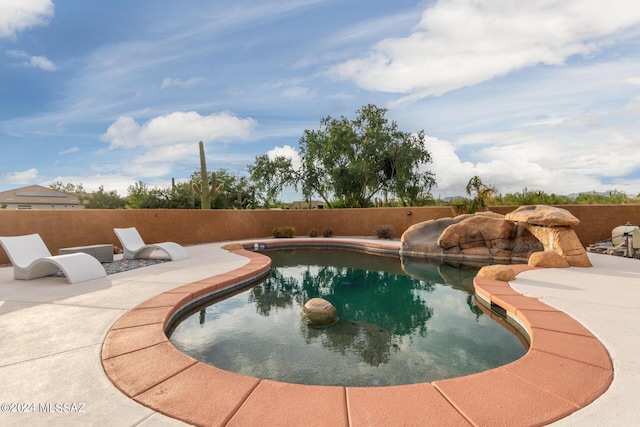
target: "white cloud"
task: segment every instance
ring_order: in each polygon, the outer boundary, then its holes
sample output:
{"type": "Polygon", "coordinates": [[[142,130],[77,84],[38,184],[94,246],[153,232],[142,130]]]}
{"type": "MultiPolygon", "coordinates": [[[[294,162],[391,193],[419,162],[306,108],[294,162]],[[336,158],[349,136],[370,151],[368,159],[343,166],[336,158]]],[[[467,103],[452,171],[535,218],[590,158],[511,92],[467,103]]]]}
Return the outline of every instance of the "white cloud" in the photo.
{"type": "Polygon", "coordinates": [[[0,38],[14,38],[18,32],[37,26],[46,25],[54,13],[54,6],[51,0],[4,0],[0,2],[0,38]]]}
{"type": "Polygon", "coordinates": [[[316,92],[309,89],[309,88],[301,86],[294,86],[284,89],[280,94],[280,96],[291,99],[306,100],[310,100],[316,96],[316,92]]]}
{"type": "Polygon", "coordinates": [[[14,184],[29,184],[34,183],[38,176],[38,169],[33,168],[23,171],[18,171],[7,173],[3,176],[3,181],[14,184]]]}
{"type": "Polygon", "coordinates": [[[30,68],[36,68],[41,69],[45,71],[54,71],[57,69],[56,65],[45,56],[32,56],[23,51],[11,50],[6,52],[6,54],[12,57],[23,60],[19,65],[23,67],[30,68]]]}
{"type": "Polygon", "coordinates": [[[217,140],[234,139],[243,139],[248,137],[256,126],[256,122],[250,118],[243,119],[225,112],[203,116],[194,111],[189,112],[176,112],[154,118],[140,126],[132,117],[123,116],[113,123],[99,139],[110,144],[109,148],[113,149],[117,148],[152,147],[192,142],[201,140],[205,142],[217,140]]]}
{"type": "Polygon", "coordinates": [[[295,78],[291,79],[287,79],[281,80],[267,86],[267,87],[279,90],[279,96],[294,100],[308,100],[313,98],[316,96],[316,92],[308,87],[302,84],[304,80],[301,78],[295,78]]]}
{"type": "Polygon", "coordinates": [[[344,44],[351,45],[366,40],[372,40],[378,38],[383,34],[387,35],[391,32],[402,32],[414,25],[419,17],[417,10],[412,9],[392,15],[386,15],[348,27],[347,29],[327,39],[327,42],[331,44],[344,44]]]}
{"type": "Polygon", "coordinates": [[[65,150],[64,150],[58,153],[60,155],[64,155],[69,154],[76,153],[80,151],[80,148],[76,146],[75,146],[65,150]]]}
{"type": "MultiPolygon", "coordinates": [[[[103,162],[96,166],[96,171],[106,176],[111,173],[119,177],[130,177],[128,185],[141,179],[148,183],[152,181],[160,182],[173,174],[177,166],[195,168],[198,163],[198,141],[204,141],[208,160],[212,160],[207,144],[216,141],[224,141],[232,139],[246,139],[253,131],[257,123],[251,118],[243,119],[225,112],[204,116],[193,112],[178,112],[156,117],[141,125],[132,118],[124,116],[115,121],[101,137],[102,141],[109,143],[109,150],[118,150],[122,149],[133,150],[132,154],[127,157],[126,161],[118,161],[113,163],[103,162]]],[[[219,155],[214,158],[219,161],[219,155]]]]}
{"type": "Polygon", "coordinates": [[[640,76],[635,76],[637,77],[631,77],[624,80],[625,82],[636,86],[640,86],[640,76]]]}
{"type": "Polygon", "coordinates": [[[474,165],[470,162],[463,162],[459,157],[454,146],[451,142],[433,137],[426,137],[426,148],[431,154],[432,162],[423,167],[434,174],[438,186],[431,191],[436,198],[440,193],[446,196],[458,194],[462,195],[460,192],[474,173],[474,165]]]}
{"type": "Polygon", "coordinates": [[[294,169],[300,169],[302,164],[301,158],[298,152],[292,147],[288,145],[285,145],[281,147],[275,147],[267,152],[267,156],[272,160],[278,157],[283,157],[291,159],[294,169]]]}
{"type": "Polygon", "coordinates": [[[536,64],[561,65],[572,55],[589,55],[617,39],[624,39],[637,34],[640,27],[640,9],[630,0],[555,0],[523,2],[518,0],[440,0],[425,10],[417,30],[408,37],[386,39],[376,44],[370,52],[362,57],[341,63],[331,69],[330,74],[335,77],[355,81],[360,87],[370,90],[407,94],[405,101],[433,95],[440,95],[452,90],[480,83],[536,64]]]}
{"type": "Polygon", "coordinates": [[[199,153],[197,143],[181,143],[156,147],[139,156],[133,158],[122,167],[124,173],[145,178],[159,178],[171,174],[174,163],[179,162],[185,159],[194,159],[193,165],[199,153]]]}
{"type": "Polygon", "coordinates": [[[192,87],[205,80],[203,77],[197,77],[191,78],[187,80],[176,79],[167,77],[163,79],[161,86],[162,89],[173,87],[192,87]]]}
{"type": "Polygon", "coordinates": [[[54,63],[44,56],[32,56],[31,55],[29,65],[34,68],[38,68],[47,71],[55,71],[57,68],[54,63]]]}
{"type": "Polygon", "coordinates": [[[525,188],[559,194],[567,194],[585,191],[606,191],[615,189],[634,195],[638,193],[639,179],[632,176],[640,163],[640,153],[636,148],[640,140],[632,129],[626,132],[623,128],[609,127],[599,121],[595,127],[591,118],[584,120],[584,115],[578,115],[574,118],[567,118],[558,125],[542,127],[535,125],[512,131],[467,134],[455,143],[435,138],[428,138],[427,149],[431,152],[433,162],[425,167],[435,173],[438,186],[433,190],[434,195],[465,195],[464,189],[469,179],[475,175],[479,176],[484,182],[496,185],[500,194],[521,192],[525,188]],[[568,137],[565,132],[572,132],[568,137]]]}
{"type": "MultiPolygon", "coordinates": [[[[496,132],[491,134],[483,133],[466,135],[463,139],[466,144],[459,147],[475,146],[473,157],[478,164],[487,163],[491,161],[500,162],[506,165],[513,163],[518,167],[498,167],[496,173],[506,169],[511,171],[514,176],[521,176],[529,170],[535,170],[539,178],[544,178],[546,171],[555,171],[567,177],[567,184],[574,185],[583,177],[599,176],[604,177],[623,177],[632,172],[640,162],[640,154],[635,148],[640,141],[638,137],[620,128],[609,128],[602,125],[594,126],[588,121],[584,123],[581,115],[574,118],[568,118],[559,126],[540,129],[533,127],[515,132],[496,132]],[[563,123],[572,123],[568,127],[563,123]],[[499,142],[487,143],[494,140],[499,142]]],[[[530,182],[541,181],[532,176],[530,182]]]]}
{"type": "Polygon", "coordinates": [[[595,128],[599,127],[603,125],[601,116],[599,114],[588,111],[583,113],[576,117],[572,117],[566,118],[556,125],[557,127],[562,128],[595,128]]]}
{"type": "Polygon", "coordinates": [[[340,92],[329,96],[327,99],[332,100],[345,100],[343,101],[351,100],[355,98],[354,95],[344,92],[340,92]]]}
{"type": "Polygon", "coordinates": [[[484,145],[511,145],[528,141],[532,142],[532,136],[529,131],[521,130],[510,130],[512,131],[492,132],[482,132],[466,135],[456,141],[456,146],[468,146],[481,147],[484,145]]]}
{"type": "MultiPolygon", "coordinates": [[[[635,97],[628,102],[622,110],[623,114],[635,120],[640,116],[640,94],[636,93],[635,97]]],[[[633,77],[623,80],[627,83],[636,86],[640,86],[640,77],[633,77]]]]}
{"type": "Polygon", "coordinates": [[[42,184],[42,185],[47,186],[55,182],[70,183],[77,185],[81,183],[86,192],[98,191],[101,185],[105,191],[116,191],[119,196],[126,196],[128,187],[134,184],[137,180],[129,176],[117,174],[92,174],[90,175],[76,175],[58,176],[53,179],[42,184]]]}
{"type": "Polygon", "coordinates": [[[532,190],[541,190],[561,194],[593,188],[597,185],[597,180],[585,180],[582,176],[579,183],[574,179],[566,179],[570,177],[576,178],[568,169],[555,170],[537,159],[530,159],[525,152],[518,152],[509,154],[503,153],[496,160],[492,157],[480,155],[481,160],[474,162],[462,160],[455,145],[449,141],[428,137],[427,142],[427,148],[432,155],[433,162],[424,168],[434,173],[438,186],[432,190],[434,197],[461,196],[466,197],[465,187],[470,179],[477,175],[487,184],[495,185],[500,194],[521,192],[525,188],[532,190]],[[535,182],[535,188],[531,187],[535,182]]]}

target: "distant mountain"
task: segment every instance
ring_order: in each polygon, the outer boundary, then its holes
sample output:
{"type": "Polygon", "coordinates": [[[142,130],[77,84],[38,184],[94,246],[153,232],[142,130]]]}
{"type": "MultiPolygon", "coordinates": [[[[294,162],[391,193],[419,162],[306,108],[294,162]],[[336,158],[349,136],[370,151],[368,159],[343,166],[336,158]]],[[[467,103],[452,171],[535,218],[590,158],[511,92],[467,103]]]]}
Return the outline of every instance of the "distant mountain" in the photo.
{"type": "Polygon", "coordinates": [[[617,190],[611,190],[607,191],[601,192],[588,191],[577,193],[571,193],[564,196],[574,199],[580,195],[585,194],[595,194],[601,196],[608,196],[612,193],[616,191],[617,190]]]}

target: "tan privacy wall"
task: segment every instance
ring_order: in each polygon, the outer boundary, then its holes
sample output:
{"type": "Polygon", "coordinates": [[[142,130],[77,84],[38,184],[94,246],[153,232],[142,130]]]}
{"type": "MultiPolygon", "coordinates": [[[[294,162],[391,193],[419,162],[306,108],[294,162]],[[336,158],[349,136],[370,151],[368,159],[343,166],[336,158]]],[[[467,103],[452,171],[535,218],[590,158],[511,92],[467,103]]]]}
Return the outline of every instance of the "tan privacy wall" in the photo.
{"type": "MultiPolygon", "coordinates": [[[[275,227],[295,227],[295,235],[306,236],[313,227],[321,232],[324,227],[331,227],[334,236],[374,236],[377,229],[383,225],[392,225],[398,238],[412,224],[428,220],[454,216],[453,210],[449,207],[415,207],[411,208],[389,208],[310,210],[102,210],[0,210],[0,236],[7,236],[39,233],[53,254],[57,254],[59,248],[107,243],[120,246],[112,228],[135,226],[147,243],[173,241],[184,245],[264,237],[270,237],[275,227]]],[[[565,208],[582,221],[575,230],[584,246],[610,237],[612,229],[627,222],[637,225],[640,221],[640,205],[569,205],[560,207],[565,208]]],[[[491,207],[492,211],[503,214],[513,211],[517,207],[491,207]]],[[[0,264],[8,263],[8,258],[0,247],[0,264]]]]}

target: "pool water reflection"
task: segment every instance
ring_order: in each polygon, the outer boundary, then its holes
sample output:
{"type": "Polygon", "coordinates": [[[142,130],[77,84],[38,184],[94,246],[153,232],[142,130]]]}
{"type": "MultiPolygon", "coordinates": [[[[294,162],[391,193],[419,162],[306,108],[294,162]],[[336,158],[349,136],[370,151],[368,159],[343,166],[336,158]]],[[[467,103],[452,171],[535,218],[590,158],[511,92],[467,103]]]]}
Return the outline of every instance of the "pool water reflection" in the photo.
{"type": "Polygon", "coordinates": [[[470,374],[503,365],[524,356],[526,349],[523,338],[515,335],[487,315],[475,302],[472,280],[478,270],[469,266],[436,263],[432,261],[386,257],[341,250],[294,249],[264,252],[272,258],[271,275],[262,283],[198,308],[179,322],[169,338],[177,348],[195,358],[225,370],[259,378],[303,384],[352,386],[380,386],[426,382],[470,374]],[[336,306],[340,320],[334,325],[324,328],[311,328],[301,319],[300,310],[305,302],[314,297],[324,298],[336,306]]]}

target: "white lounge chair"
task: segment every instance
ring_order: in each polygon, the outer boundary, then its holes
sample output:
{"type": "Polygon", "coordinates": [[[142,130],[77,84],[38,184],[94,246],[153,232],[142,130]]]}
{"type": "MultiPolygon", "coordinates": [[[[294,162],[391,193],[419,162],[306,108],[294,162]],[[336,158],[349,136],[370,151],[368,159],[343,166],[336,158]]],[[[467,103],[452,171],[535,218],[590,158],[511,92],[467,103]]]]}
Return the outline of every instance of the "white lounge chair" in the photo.
{"type": "Polygon", "coordinates": [[[107,272],[97,259],[85,253],[80,253],[52,256],[39,234],[31,234],[19,236],[0,237],[0,243],[8,256],[14,268],[14,278],[20,280],[28,280],[57,274],[61,269],[69,283],[75,283],[105,277],[107,272]]]}
{"type": "Polygon", "coordinates": [[[113,228],[122,246],[124,259],[133,259],[148,258],[154,250],[163,250],[169,257],[173,261],[189,258],[188,252],[179,244],[172,242],[166,242],[151,244],[146,244],[134,226],[129,228],[113,228]]]}
{"type": "Polygon", "coordinates": [[[631,255],[635,258],[640,258],[640,229],[636,229],[631,232],[631,255]]]}

